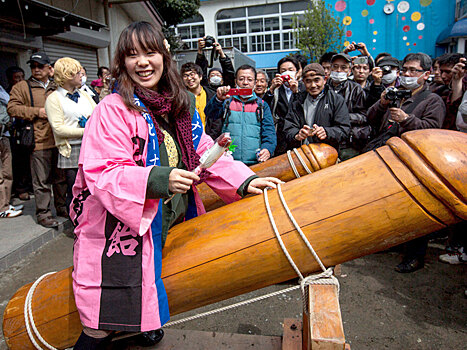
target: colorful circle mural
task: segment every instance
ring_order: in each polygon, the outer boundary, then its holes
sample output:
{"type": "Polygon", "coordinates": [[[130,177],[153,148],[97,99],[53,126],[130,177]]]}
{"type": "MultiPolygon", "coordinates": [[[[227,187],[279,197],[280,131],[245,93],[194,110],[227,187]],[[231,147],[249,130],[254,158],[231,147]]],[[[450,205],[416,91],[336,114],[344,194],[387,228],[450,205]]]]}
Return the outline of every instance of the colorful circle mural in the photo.
{"type": "Polygon", "coordinates": [[[350,30],[346,32],[346,36],[349,37],[353,36],[352,35],[352,30],[351,32],[350,30]]]}
{"type": "Polygon", "coordinates": [[[349,41],[345,41],[344,44],[345,48],[346,47],[350,45],[350,42],[349,41]]]}
{"type": "Polygon", "coordinates": [[[425,26],[425,24],[423,23],[418,23],[416,27],[418,31],[419,30],[424,30],[425,26]]]}
{"type": "Polygon", "coordinates": [[[420,5],[424,7],[429,6],[432,2],[432,0],[420,0],[420,5]]]}
{"type": "Polygon", "coordinates": [[[415,12],[413,13],[412,13],[411,17],[412,21],[416,22],[420,20],[421,19],[421,15],[420,12],[415,12]]]}
{"type": "Polygon", "coordinates": [[[375,0],[368,0],[366,1],[367,5],[371,6],[375,4],[375,0]]]}
{"type": "Polygon", "coordinates": [[[410,30],[410,26],[406,25],[403,27],[403,31],[406,32],[408,32],[410,30]]]}
{"type": "Polygon", "coordinates": [[[379,32],[375,31],[374,30],[373,35],[377,35],[378,33],[379,32]]]}
{"type": "Polygon", "coordinates": [[[401,13],[406,13],[410,8],[410,4],[406,1],[401,1],[397,6],[397,10],[401,13]]]}
{"type": "Polygon", "coordinates": [[[363,17],[367,17],[369,13],[369,11],[365,9],[363,10],[362,10],[361,14],[363,17]]]}
{"type": "Polygon", "coordinates": [[[370,19],[369,22],[370,24],[374,24],[375,20],[374,19],[370,19]]]}
{"type": "Polygon", "coordinates": [[[350,25],[352,22],[352,18],[349,16],[347,16],[343,18],[343,24],[346,25],[350,25]]]}
{"type": "Polygon", "coordinates": [[[346,8],[346,2],[342,0],[338,1],[337,1],[334,7],[336,11],[341,12],[345,10],[346,8]]]}

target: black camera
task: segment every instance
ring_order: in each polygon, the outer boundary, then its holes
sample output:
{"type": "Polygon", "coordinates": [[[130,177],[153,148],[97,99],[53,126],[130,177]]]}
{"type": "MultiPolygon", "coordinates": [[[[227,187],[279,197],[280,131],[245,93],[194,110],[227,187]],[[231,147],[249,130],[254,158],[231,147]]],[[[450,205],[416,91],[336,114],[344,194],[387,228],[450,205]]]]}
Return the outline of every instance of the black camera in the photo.
{"type": "Polygon", "coordinates": [[[354,46],[356,50],[363,49],[363,46],[355,43],[354,46]]]}
{"type": "Polygon", "coordinates": [[[386,65],[381,67],[380,67],[382,71],[383,75],[385,75],[391,73],[392,69],[392,67],[388,65],[386,65]]]}
{"type": "Polygon", "coordinates": [[[385,98],[390,101],[390,106],[393,107],[400,107],[400,104],[401,100],[409,98],[412,96],[412,92],[409,90],[404,90],[398,89],[394,87],[391,87],[386,90],[386,93],[385,98]]]}
{"type": "Polygon", "coordinates": [[[204,40],[205,42],[205,46],[208,47],[212,47],[216,41],[217,40],[213,37],[208,35],[209,36],[206,36],[204,40]]]}

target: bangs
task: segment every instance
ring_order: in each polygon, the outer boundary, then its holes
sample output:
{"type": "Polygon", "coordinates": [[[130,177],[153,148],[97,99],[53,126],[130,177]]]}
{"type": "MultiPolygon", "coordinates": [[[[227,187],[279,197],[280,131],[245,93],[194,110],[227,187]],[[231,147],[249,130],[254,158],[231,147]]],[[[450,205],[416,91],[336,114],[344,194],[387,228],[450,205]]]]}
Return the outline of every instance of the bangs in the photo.
{"type": "Polygon", "coordinates": [[[157,40],[161,39],[156,31],[153,26],[148,23],[142,22],[137,22],[127,28],[126,32],[122,33],[124,37],[122,41],[121,41],[123,45],[122,50],[125,55],[129,55],[136,50],[136,46],[138,46],[145,51],[153,51],[161,53],[162,51],[157,40]]]}

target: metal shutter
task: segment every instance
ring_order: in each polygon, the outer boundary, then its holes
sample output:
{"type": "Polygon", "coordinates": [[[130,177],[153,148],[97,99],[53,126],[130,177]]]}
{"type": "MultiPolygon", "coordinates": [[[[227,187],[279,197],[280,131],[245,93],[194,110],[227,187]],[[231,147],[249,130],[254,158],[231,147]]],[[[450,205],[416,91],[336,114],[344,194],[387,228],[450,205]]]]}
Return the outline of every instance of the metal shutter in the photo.
{"type": "Polygon", "coordinates": [[[58,41],[44,40],[43,43],[44,49],[46,53],[49,57],[52,62],[54,62],[58,59],[64,57],[70,57],[75,59],[79,61],[81,65],[85,67],[87,71],[87,84],[90,84],[91,81],[97,79],[98,62],[97,57],[97,49],[77,45],[65,42],[58,41]]]}

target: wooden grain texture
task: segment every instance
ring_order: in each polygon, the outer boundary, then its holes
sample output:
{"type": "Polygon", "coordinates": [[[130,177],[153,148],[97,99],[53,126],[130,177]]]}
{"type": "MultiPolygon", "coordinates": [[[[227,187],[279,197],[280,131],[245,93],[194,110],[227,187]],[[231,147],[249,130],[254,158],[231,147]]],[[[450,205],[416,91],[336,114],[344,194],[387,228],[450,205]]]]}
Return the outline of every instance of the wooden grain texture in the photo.
{"type": "MultiPolygon", "coordinates": [[[[295,218],[325,265],[330,266],[376,252],[438,230],[466,218],[464,207],[467,194],[467,176],[466,169],[467,135],[459,132],[434,130],[421,130],[403,134],[403,140],[392,138],[389,145],[320,171],[282,185],[282,192],[295,218]],[[441,151],[447,144],[449,149],[447,158],[441,151]],[[404,147],[405,140],[410,140],[412,147],[404,147]]],[[[169,299],[169,307],[173,315],[294,278],[295,274],[278,245],[266,213],[263,196],[254,196],[218,209],[176,226],[170,230],[163,253],[162,275],[169,299]]],[[[70,269],[47,278],[37,287],[36,296],[40,302],[34,302],[34,314],[41,331],[52,344],[61,348],[73,345],[80,330],[74,328],[79,322],[70,287],[70,269]],[[51,278],[66,279],[52,288],[47,287],[51,278]]],[[[287,216],[279,200],[277,189],[268,194],[278,229],[287,249],[304,275],[319,270],[319,266],[311,256],[287,216]]],[[[5,310],[3,326],[5,340],[12,349],[30,349],[22,321],[22,301],[27,288],[22,288],[14,296],[5,310]]]]}
{"type": "Polygon", "coordinates": [[[302,350],[302,322],[297,319],[292,319],[286,318],[288,319],[284,319],[283,329],[282,346],[282,350],[302,350]]]}
{"type": "Polygon", "coordinates": [[[344,350],[345,344],[345,339],[339,303],[337,287],[333,285],[311,285],[307,287],[309,292],[308,305],[310,311],[307,320],[307,328],[304,327],[304,338],[307,340],[306,345],[306,350],[344,350]],[[305,333],[308,335],[305,338],[305,333]]]}
{"type": "MultiPolygon", "coordinates": [[[[315,172],[336,164],[338,156],[337,152],[333,147],[323,143],[304,145],[297,149],[297,151],[310,171],[315,172]]],[[[287,182],[296,178],[286,154],[273,158],[263,163],[259,163],[251,166],[251,168],[258,176],[265,177],[271,176],[276,177],[285,182],[287,182]]],[[[211,211],[225,205],[221,198],[203,182],[197,188],[205,207],[206,211],[211,211]]],[[[307,172],[294,152],[291,152],[293,162],[300,176],[306,176],[307,172]]]]}

